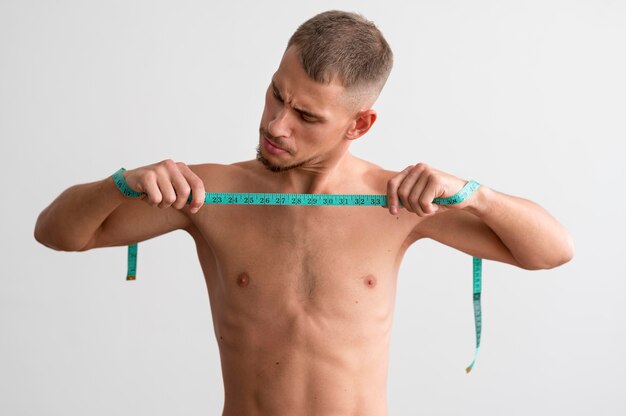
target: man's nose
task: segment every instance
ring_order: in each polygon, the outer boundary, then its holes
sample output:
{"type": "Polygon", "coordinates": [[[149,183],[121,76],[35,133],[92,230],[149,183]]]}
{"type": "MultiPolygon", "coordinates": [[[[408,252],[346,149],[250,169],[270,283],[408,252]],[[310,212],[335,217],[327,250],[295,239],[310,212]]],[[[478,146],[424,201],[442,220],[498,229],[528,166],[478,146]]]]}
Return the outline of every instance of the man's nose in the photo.
{"type": "Polygon", "coordinates": [[[268,123],[268,133],[275,137],[289,137],[291,133],[290,120],[289,110],[285,106],[281,106],[275,114],[273,119],[268,123]]]}

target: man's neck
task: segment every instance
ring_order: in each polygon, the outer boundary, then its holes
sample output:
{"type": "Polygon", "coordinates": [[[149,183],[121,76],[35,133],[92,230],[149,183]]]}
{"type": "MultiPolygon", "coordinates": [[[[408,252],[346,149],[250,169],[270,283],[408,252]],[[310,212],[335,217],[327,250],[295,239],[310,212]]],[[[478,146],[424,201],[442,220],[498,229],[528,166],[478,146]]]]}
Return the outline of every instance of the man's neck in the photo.
{"type": "Polygon", "coordinates": [[[273,174],[278,176],[277,181],[281,183],[282,192],[289,193],[331,193],[334,188],[354,173],[356,159],[347,151],[335,157],[322,161],[314,161],[309,164],[283,172],[273,174]]]}

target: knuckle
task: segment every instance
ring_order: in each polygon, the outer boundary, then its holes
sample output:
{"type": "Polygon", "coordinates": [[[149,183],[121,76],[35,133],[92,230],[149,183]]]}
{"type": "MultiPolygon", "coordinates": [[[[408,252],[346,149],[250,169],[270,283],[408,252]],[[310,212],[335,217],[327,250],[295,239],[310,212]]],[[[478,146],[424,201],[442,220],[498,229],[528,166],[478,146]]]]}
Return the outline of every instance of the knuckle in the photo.
{"type": "Polygon", "coordinates": [[[158,164],[154,169],[156,176],[160,176],[166,174],[167,174],[168,170],[167,166],[164,164],[158,164]]]}
{"type": "Polygon", "coordinates": [[[181,187],[180,191],[176,190],[176,201],[186,201],[189,196],[190,192],[191,194],[191,190],[188,185],[184,187],[181,187]]]}
{"type": "Polygon", "coordinates": [[[181,186],[181,193],[180,198],[185,197],[185,198],[190,194],[191,190],[190,186],[186,183],[185,184],[181,186]]]}
{"type": "Polygon", "coordinates": [[[162,163],[164,166],[171,167],[175,166],[175,162],[171,159],[166,159],[162,161],[162,163]]]}
{"type": "Polygon", "coordinates": [[[156,206],[160,203],[161,203],[162,198],[159,196],[154,195],[150,195],[149,197],[149,201],[150,205],[155,206],[156,206]]]}
{"type": "Polygon", "coordinates": [[[430,202],[427,197],[421,196],[423,197],[419,198],[419,203],[422,207],[426,207],[430,205],[430,202]]]}
{"type": "Polygon", "coordinates": [[[413,170],[413,172],[420,174],[427,173],[429,172],[429,167],[423,164],[418,164],[420,165],[416,165],[416,166],[413,170]]]}

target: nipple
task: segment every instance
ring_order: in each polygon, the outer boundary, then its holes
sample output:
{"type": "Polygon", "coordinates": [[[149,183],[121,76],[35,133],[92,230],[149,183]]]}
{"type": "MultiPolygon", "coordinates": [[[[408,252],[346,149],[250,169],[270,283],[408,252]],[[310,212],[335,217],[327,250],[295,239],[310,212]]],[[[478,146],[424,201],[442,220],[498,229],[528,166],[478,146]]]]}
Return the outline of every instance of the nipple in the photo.
{"type": "Polygon", "coordinates": [[[240,274],[237,279],[237,285],[241,287],[246,287],[249,283],[249,276],[245,272],[241,274],[240,274]]]}
{"type": "Polygon", "coordinates": [[[377,282],[376,278],[372,275],[371,274],[366,276],[363,279],[365,285],[369,288],[373,288],[376,286],[377,282]]]}

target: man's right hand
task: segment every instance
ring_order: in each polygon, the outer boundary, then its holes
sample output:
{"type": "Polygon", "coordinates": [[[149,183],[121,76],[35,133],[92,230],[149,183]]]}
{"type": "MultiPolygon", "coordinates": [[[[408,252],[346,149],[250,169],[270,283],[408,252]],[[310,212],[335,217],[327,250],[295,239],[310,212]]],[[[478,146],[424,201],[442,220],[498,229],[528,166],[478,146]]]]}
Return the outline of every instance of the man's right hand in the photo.
{"type": "Polygon", "coordinates": [[[183,208],[187,202],[190,192],[192,193],[192,200],[190,204],[190,213],[195,214],[204,205],[205,189],[202,181],[184,162],[174,162],[170,158],[154,164],[126,171],[122,173],[129,187],[137,192],[144,193],[140,198],[153,207],[166,208],[172,206],[179,210],[183,208]]]}
{"type": "Polygon", "coordinates": [[[82,251],[100,247],[120,246],[138,242],[179,229],[187,229],[194,224],[183,210],[191,191],[193,199],[190,205],[189,213],[196,213],[203,206],[205,194],[204,185],[195,168],[180,162],[176,163],[168,159],[158,163],[122,172],[129,188],[145,194],[142,197],[146,204],[128,198],[120,192],[111,176],[99,181],[75,185],[65,190],[47,207],[40,214],[35,225],[34,236],[39,242],[53,249],[68,251],[82,251]],[[156,210],[152,207],[166,208],[173,206],[174,210],[162,209],[156,210]]]}

